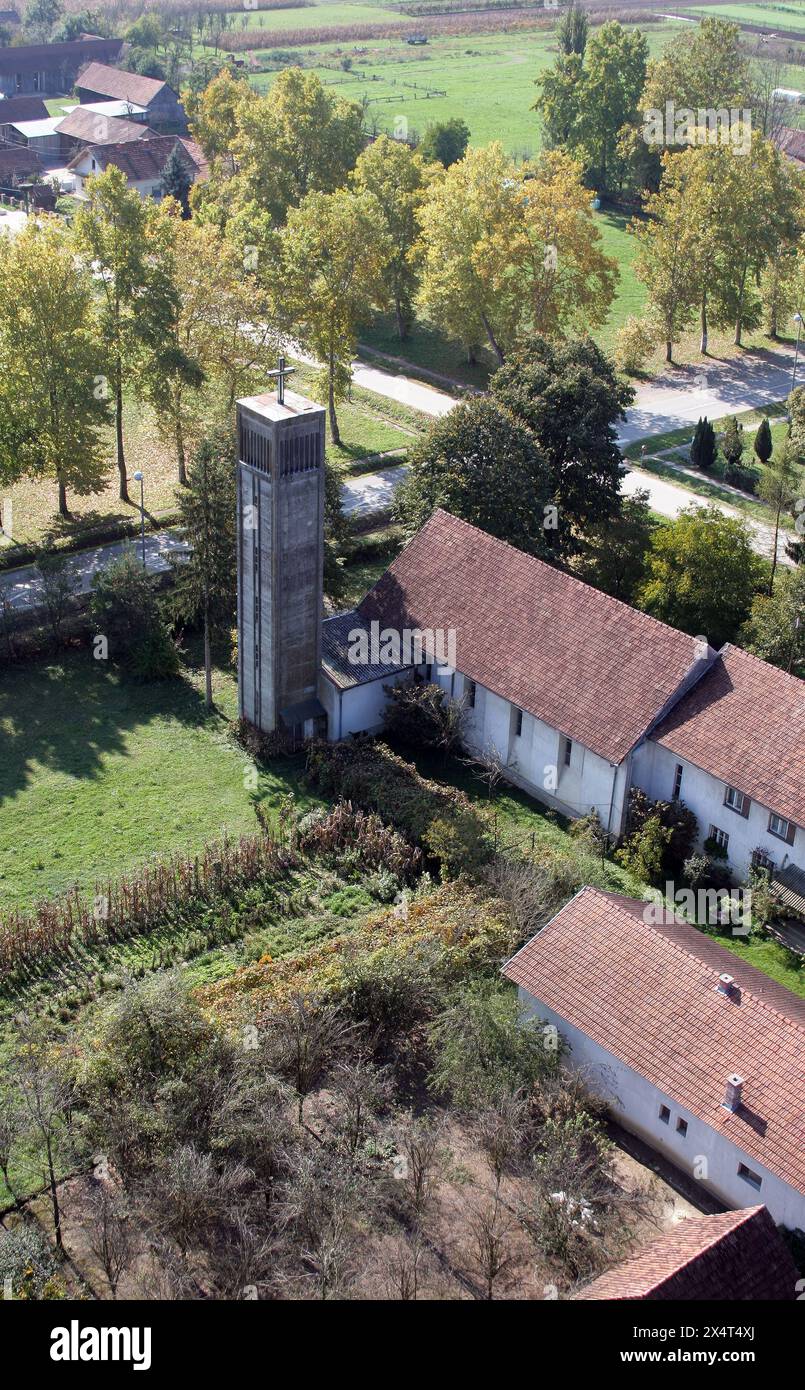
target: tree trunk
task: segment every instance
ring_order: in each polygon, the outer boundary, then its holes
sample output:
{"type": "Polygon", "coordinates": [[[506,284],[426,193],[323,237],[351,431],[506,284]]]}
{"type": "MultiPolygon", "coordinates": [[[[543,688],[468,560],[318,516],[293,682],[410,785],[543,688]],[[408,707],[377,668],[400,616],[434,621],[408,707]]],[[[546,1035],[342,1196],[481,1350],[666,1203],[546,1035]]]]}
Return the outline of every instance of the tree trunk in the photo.
{"type": "Polygon", "coordinates": [[[740,316],[736,321],[734,345],[741,346],[742,322],[740,316]]]}
{"type": "Polygon", "coordinates": [[[708,329],[707,308],[706,291],[702,294],[701,309],[701,333],[700,350],[702,355],[707,355],[708,351],[708,329]]]}
{"type": "Polygon", "coordinates": [[[67,504],[66,485],[60,477],[58,480],[58,508],[60,516],[64,518],[69,518],[70,514],[67,504]]]}
{"type": "Polygon", "coordinates": [[[185,449],[181,419],[177,417],[175,425],[175,439],[177,455],[178,469],[178,481],[181,486],[187,486],[186,453],[185,449]]]}
{"type": "Polygon", "coordinates": [[[502,350],[496,339],[486,315],[482,311],[481,318],[491,346],[497,358],[500,365],[502,366],[504,362],[504,355],[502,350]]]}
{"type": "Polygon", "coordinates": [[[128,490],[124,449],[123,430],[123,403],[122,382],[120,372],[118,371],[115,393],[116,458],[119,475],[119,499],[126,502],[130,501],[128,490]]]}
{"type": "Polygon", "coordinates": [[[337,446],[341,444],[340,432],[336,415],[334,390],[333,371],[334,363],[332,351],[330,355],[328,389],[328,413],[332,443],[337,446]]]}
{"type": "Polygon", "coordinates": [[[778,545],[780,521],[781,508],[779,505],[776,510],[773,545],[773,553],[771,559],[771,570],[769,582],[769,595],[772,596],[777,564],[778,545]]]}
{"type": "Polygon", "coordinates": [[[407,324],[403,314],[401,302],[397,295],[395,298],[395,313],[398,337],[401,341],[405,339],[407,335],[407,324]]]}
{"type": "Polygon", "coordinates": [[[212,690],[211,649],[209,625],[208,617],[205,611],[204,624],[204,651],[205,673],[205,701],[207,710],[211,711],[213,707],[212,690]]]}
{"type": "Polygon", "coordinates": [[[672,363],[673,359],[673,344],[671,340],[666,340],[666,350],[665,359],[668,364],[672,363]]]}
{"type": "Polygon", "coordinates": [[[61,1216],[58,1195],[58,1190],[53,1162],[52,1147],[49,1137],[46,1146],[49,1180],[53,1213],[55,1241],[58,1250],[63,1252],[63,1244],[61,1228],[61,1216]]]}

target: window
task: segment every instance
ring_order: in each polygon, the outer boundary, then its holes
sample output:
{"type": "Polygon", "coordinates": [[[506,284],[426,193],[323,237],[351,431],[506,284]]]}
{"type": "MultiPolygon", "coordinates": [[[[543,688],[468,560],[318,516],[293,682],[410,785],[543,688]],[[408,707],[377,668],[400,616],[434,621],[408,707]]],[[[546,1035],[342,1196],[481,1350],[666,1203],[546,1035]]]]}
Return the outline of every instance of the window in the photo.
{"type": "Polygon", "coordinates": [[[726,852],[729,842],[729,834],[725,832],[714,825],[710,825],[709,838],[714,841],[722,849],[726,852]]]}
{"type": "Polygon", "coordinates": [[[473,681],[467,681],[465,686],[467,698],[467,704],[469,708],[475,708],[476,700],[476,683],[473,681]]]}
{"type": "Polygon", "coordinates": [[[573,745],[571,740],[568,738],[564,738],[563,757],[563,762],[565,766],[571,766],[572,749],[573,745]]]}
{"type": "Polygon", "coordinates": [[[682,1118],[678,1118],[676,1129],[678,1134],[683,1138],[686,1136],[688,1129],[688,1122],[682,1118]]]}
{"type": "Polygon", "coordinates": [[[790,844],[793,843],[793,826],[791,822],[771,812],[769,819],[768,829],[770,833],[790,844]]]}
{"type": "Polygon", "coordinates": [[[775,864],[774,859],[768,853],[763,850],[758,848],[753,851],[752,858],[752,865],[757,868],[762,869],[770,873],[773,871],[775,864]]]}
{"type": "Polygon", "coordinates": [[[664,1124],[668,1124],[670,1120],[670,1109],[665,1105],[661,1105],[659,1111],[659,1118],[664,1124]]]}
{"type": "Polygon", "coordinates": [[[516,737],[521,736],[523,723],[523,711],[517,707],[514,712],[514,733],[516,737]]]}
{"type": "Polygon", "coordinates": [[[677,763],[675,771],[672,800],[679,800],[681,792],[683,773],[683,765],[677,763]]]}
{"type": "Polygon", "coordinates": [[[760,1190],[762,1183],[762,1179],[759,1175],[742,1163],[738,1165],[738,1176],[748,1183],[757,1190],[760,1190]]]}
{"type": "Polygon", "coordinates": [[[748,799],[739,791],[736,788],[727,786],[725,793],[724,804],[737,813],[746,816],[749,810],[748,799]]]}

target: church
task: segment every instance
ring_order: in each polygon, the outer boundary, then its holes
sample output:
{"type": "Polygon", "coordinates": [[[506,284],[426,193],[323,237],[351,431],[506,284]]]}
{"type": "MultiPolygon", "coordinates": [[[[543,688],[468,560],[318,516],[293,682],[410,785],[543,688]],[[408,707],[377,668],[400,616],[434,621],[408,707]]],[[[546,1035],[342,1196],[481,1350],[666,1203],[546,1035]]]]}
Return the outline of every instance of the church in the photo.
{"type": "Polygon", "coordinates": [[[470,752],[494,760],[507,780],[572,819],[596,811],[612,839],[624,834],[629,792],[636,785],[658,800],[683,800],[697,816],[701,841],[717,847],[736,875],[743,878],[753,863],[765,866],[805,912],[805,682],[728,645],[721,652],[438,509],[353,611],[323,617],[325,410],[285,387],[286,368],[281,360],[276,391],[238,401],[238,605],[240,714],[266,733],[283,726],[296,738],[340,738],[381,731],[388,686],[414,676],[437,683],[465,709],[465,741],[470,752]]]}

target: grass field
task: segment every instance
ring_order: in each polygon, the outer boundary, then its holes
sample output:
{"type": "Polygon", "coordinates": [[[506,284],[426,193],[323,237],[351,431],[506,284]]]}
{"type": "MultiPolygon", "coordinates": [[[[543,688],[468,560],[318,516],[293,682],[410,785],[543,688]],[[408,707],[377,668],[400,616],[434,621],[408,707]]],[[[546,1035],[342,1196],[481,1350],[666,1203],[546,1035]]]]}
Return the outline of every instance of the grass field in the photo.
{"type": "MultiPolygon", "coordinates": [[[[805,4],[790,0],[786,4],[736,3],[719,4],[717,10],[718,17],[764,27],[771,31],[777,29],[802,31],[805,35],[805,4]]],[[[713,17],[713,7],[686,7],[686,12],[713,17]]]]}

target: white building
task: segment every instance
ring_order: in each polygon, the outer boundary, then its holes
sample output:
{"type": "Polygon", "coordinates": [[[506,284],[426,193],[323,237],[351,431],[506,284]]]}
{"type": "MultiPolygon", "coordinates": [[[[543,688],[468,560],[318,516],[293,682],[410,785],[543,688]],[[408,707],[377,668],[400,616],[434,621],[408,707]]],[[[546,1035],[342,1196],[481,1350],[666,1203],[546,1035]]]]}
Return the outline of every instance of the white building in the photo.
{"type": "Polygon", "coordinates": [[[466,741],[471,751],[495,755],[507,779],[571,818],[597,810],[604,827],[617,839],[625,832],[629,789],[640,786],[652,799],[684,802],[697,816],[700,843],[718,844],[736,878],[744,879],[752,862],[767,866],[791,907],[805,912],[805,683],[729,645],[721,653],[438,509],[354,611],[324,621],[319,699],[327,712],[330,739],[382,730],[386,688],[416,672],[465,702],[466,741]],[[393,637],[407,634],[421,634],[421,648],[395,658],[393,637]],[[364,632],[370,659],[357,659],[359,634],[364,632]],[[438,664],[450,647],[449,667],[438,664]]]}
{"type": "Polygon", "coordinates": [[[777,1224],[805,1230],[805,1002],[732,954],[691,925],[669,914],[661,922],[640,902],[586,887],[504,966],[504,975],[517,985],[526,1013],[556,1028],[569,1047],[568,1064],[581,1072],[589,1088],[604,1100],[616,1121],[656,1149],[727,1207],[742,1208],[764,1203],[777,1224]]]}

